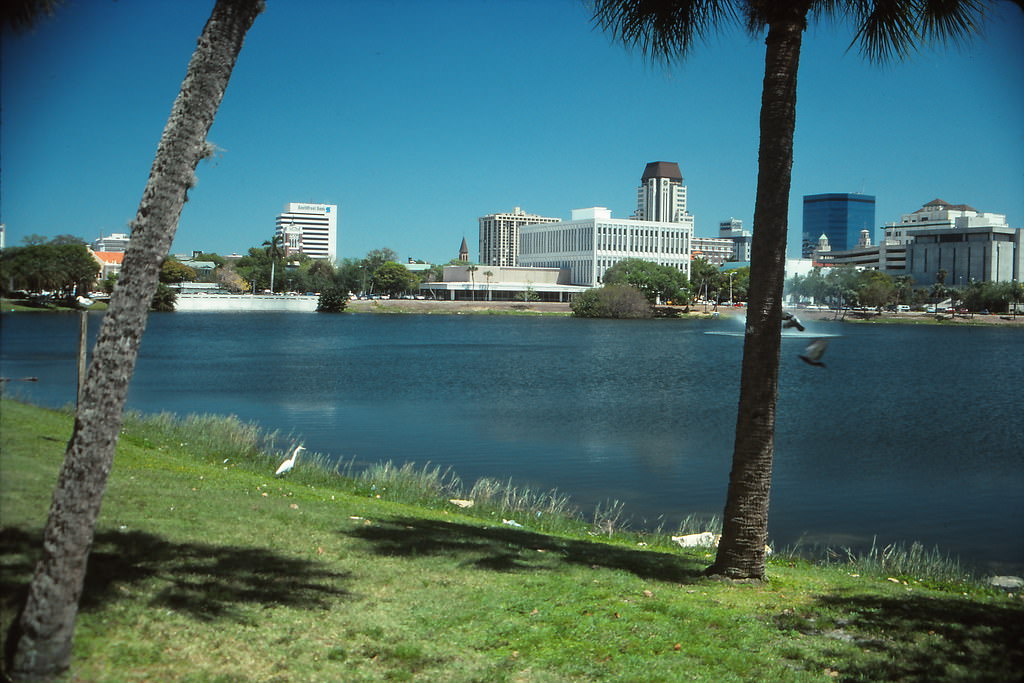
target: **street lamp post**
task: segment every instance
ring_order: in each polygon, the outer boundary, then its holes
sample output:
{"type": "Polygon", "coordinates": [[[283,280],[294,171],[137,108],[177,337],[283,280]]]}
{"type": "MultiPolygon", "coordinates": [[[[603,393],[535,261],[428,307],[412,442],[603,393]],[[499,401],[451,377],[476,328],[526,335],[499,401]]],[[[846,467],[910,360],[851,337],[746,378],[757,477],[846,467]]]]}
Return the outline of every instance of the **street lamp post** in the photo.
{"type": "Polygon", "coordinates": [[[733,294],[733,277],[736,273],[733,271],[729,271],[729,281],[730,291],[729,302],[730,306],[734,305],[733,294]]]}

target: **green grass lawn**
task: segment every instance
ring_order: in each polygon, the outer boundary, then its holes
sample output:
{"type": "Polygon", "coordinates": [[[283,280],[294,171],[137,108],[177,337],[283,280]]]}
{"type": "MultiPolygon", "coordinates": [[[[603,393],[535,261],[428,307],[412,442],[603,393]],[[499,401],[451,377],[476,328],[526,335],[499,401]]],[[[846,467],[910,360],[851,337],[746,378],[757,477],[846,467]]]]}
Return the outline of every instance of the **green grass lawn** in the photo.
{"type": "MultiPolygon", "coordinates": [[[[1024,605],[1019,598],[969,584],[888,572],[872,573],[846,565],[823,567],[790,557],[773,557],[769,583],[729,583],[702,577],[709,551],[674,548],[660,536],[594,535],[594,527],[578,521],[556,524],[545,515],[518,516],[523,529],[503,524],[501,509],[479,505],[465,511],[448,502],[445,476],[424,476],[437,495],[412,505],[392,498],[415,499],[386,466],[362,477],[344,478],[316,468],[316,457],[300,461],[292,477],[272,477],[279,456],[261,453],[264,435],[231,419],[197,418],[183,421],[164,417],[129,419],[120,442],[93,549],[76,632],[71,680],[450,681],[628,681],[1017,680],[1024,667],[1024,605]]],[[[0,413],[1,625],[5,632],[21,602],[36,559],[50,494],[71,428],[71,416],[3,400],[0,413]]]]}
{"type": "MultiPolygon", "coordinates": [[[[44,307],[24,305],[21,301],[4,298],[0,298],[0,312],[71,312],[82,310],[78,308],[71,308],[57,305],[53,305],[44,307]]],[[[108,304],[104,301],[94,303],[85,310],[91,311],[103,311],[107,310],[108,304]]]]}

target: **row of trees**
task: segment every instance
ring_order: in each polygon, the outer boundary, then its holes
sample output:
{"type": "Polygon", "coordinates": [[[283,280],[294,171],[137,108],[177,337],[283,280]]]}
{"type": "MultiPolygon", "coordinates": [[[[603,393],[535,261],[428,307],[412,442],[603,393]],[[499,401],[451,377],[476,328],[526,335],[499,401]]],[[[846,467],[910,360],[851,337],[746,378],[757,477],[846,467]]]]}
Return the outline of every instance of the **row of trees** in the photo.
{"type": "MultiPolygon", "coordinates": [[[[301,253],[285,254],[278,239],[274,239],[252,248],[240,259],[229,260],[216,253],[198,253],[194,260],[214,263],[213,271],[201,273],[171,256],[162,261],[159,272],[159,284],[171,286],[185,282],[218,283],[232,293],[268,291],[322,292],[334,288],[342,291],[393,296],[416,290],[421,282],[441,280],[444,265],[437,265],[419,273],[414,273],[397,261],[397,253],[387,248],[371,250],[364,258],[348,258],[335,265],[301,253]]],[[[32,293],[49,292],[56,298],[67,299],[96,289],[100,265],[90,253],[84,240],[68,235],[61,235],[49,240],[36,234],[25,238],[26,246],[6,248],[0,254],[0,291],[7,293],[22,290],[32,293]]],[[[162,287],[155,310],[173,310],[173,291],[162,287]]],[[[99,282],[97,287],[110,294],[118,280],[116,275],[99,282]]],[[[464,264],[457,260],[448,264],[464,264]]]]}
{"type": "Polygon", "coordinates": [[[233,292],[271,291],[322,292],[334,288],[347,292],[394,296],[416,290],[421,282],[440,277],[441,266],[436,266],[420,275],[413,272],[397,261],[397,254],[389,248],[373,249],[363,258],[347,258],[334,265],[327,261],[312,258],[302,253],[285,254],[276,240],[269,240],[258,247],[251,247],[245,256],[230,263],[216,254],[202,254],[197,258],[214,262],[217,266],[211,274],[200,277],[201,281],[218,282],[233,292]]]}
{"type": "Polygon", "coordinates": [[[604,285],[630,285],[641,291],[651,304],[658,303],[686,304],[697,299],[721,302],[727,298],[731,300],[745,300],[749,284],[749,267],[723,271],[700,256],[692,261],[689,275],[673,267],[634,258],[622,260],[611,267],[604,274],[603,281],[604,285]]]}
{"type": "Polygon", "coordinates": [[[68,241],[62,237],[43,243],[36,242],[25,246],[6,248],[0,254],[0,288],[5,293],[23,290],[34,293],[49,292],[58,299],[67,299],[79,294],[85,295],[92,289],[101,265],[94,259],[83,241],[68,241]]]}
{"type": "Polygon", "coordinates": [[[937,272],[935,283],[927,287],[914,287],[912,278],[908,275],[894,276],[875,270],[860,270],[850,267],[832,267],[826,274],[817,268],[805,276],[797,275],[786,281],[786,290],[789,294],[836,308],[856,307],[879,308],[901,305],[918,306],[928,303],[937,303],[951,298],[956,306],[962,305],[974,311],[1008,312],[1015,303],[1024,300],[1024,282],[971,282],[967,286],[953,287],[945,285],[946,272],[937,272]]]}

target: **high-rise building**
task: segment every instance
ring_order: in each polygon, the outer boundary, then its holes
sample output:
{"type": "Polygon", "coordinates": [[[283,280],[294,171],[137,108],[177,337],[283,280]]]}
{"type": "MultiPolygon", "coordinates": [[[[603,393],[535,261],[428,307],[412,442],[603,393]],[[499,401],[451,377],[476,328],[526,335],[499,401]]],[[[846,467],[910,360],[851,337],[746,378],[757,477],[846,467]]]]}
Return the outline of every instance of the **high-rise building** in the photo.
{"type": "Polygon", "coordinates": [[[520,207],[516,207],[512,213],[497,213],[479,217],[479,258],[481,263],[485,265],[512,267],[518,265],[519,242],[520,226],[537,223],[558,223],[560,218],[555,218],[526,213],[520,207]]]}
{"type": "Polygon", "coordinates": [[[824,234],[833,250],[848,250],[856,247],[862,230],[874,231],[875,227],[875,196],[857,193],[829,193],[803,196],[803,207],[802,256],[808,259],[813,252],[820,236],[824,234]]]}
{"type": "Polygon", "coordinates": [[[677,223],[689,222],[692,227],[692,218],[687,212],[687,190],[678,164],[674,162],[657,161],[648,163],[642,175],[641,184],[637,191],[637,208],[633,218],[640,220],[677,223]]]}
{"type": "Polygon", "coordinates": [[[285,207],[285,211],[277,216],[275,235],[283,237],[285,254],[302,253],[314,258],[335,261],[338,255],[337,242],[337,205],[301,203],[288,203],[285,207]]]}
{"type": "Polygon", "coordinates": [[[725,239],[731,240],[734,246],[734,252],[731,261],[748,262],[751,260],[751,255],[752,235],[751,230],[744,230],[742,219],[731,218],[725,221],[721,221],[719,225],[719,237],[725,239]]]}

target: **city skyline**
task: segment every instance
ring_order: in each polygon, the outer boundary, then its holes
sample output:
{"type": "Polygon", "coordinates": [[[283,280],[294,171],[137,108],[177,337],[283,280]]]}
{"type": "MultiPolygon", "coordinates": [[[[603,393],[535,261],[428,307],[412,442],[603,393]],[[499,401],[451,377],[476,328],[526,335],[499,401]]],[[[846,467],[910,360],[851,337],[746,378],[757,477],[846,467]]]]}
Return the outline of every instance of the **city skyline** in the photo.
{"type": "MultiPolygon", "coordinates": [[[[243,251],[270,238],[281,206],[293,201],[338,205],[340,257],[358,257],[383,246],[407,257],[442,263],[452,258],[463,237],[475,239],[478,217],[522,207],[525,212],[568,219],[573,209],[604,205],[619,219],[632,215],[642,165],[658,158],[679,163],[697,236],[717,237],[719,222],[735,217],[752,229],[763,44],[736,29],[712,38],[684,62],[668,68],[647,63],[591,27],[585,5],[571,2],[270,3],[250,33],[209,139],[224,151],[197,169],[198,183],[184,209],[172,253],[243,251]]],[[[874,67],[846,48],[853,36],[849,27],[816,24],[806,31],[800,77],[788,249],[791,258],[800,252],[802,195],[859,191],[877,197],[874,240],[880,227],[936,197],[1005,215],[1013,228],[1024,224],[1024,129],[1023,12],[1002,2],[981,38],[960,49],[921,53],[903,64],[874,67]]],[[[76,234],[87,240],[126,229],[135,212],[161,131],[211,2],[93,3],[63,5],[28,34],[3,36],[2,216],[10,247],[29,234],[76,234]]]]}

